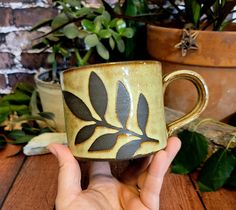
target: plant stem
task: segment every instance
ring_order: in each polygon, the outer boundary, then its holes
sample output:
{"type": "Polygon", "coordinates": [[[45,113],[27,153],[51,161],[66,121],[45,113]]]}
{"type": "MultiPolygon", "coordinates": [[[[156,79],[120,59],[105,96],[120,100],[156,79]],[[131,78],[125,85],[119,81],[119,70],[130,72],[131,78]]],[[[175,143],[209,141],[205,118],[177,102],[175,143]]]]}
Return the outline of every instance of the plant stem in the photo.
{"type": "Polygon", "coordinates": [[[88,60],[90,57],[92,53],[93,49],[94,48],[90,48],[86,53],[82,60],[82,65],[86,65],[88,60]]]}
{"type": "Polygon", "coordinates": [[[75,49],[75,53],[77,61],[77,65],[80,66],[82,65],[83,61],[83,60],[80,55],[79,50],[75,49]]]}
{"type": "Polygon", "coordinates": [[[52,65],[52,81],[57,81],[57,74],[56,76],[57,68],[57,64],[55,60],[52,65]]]}

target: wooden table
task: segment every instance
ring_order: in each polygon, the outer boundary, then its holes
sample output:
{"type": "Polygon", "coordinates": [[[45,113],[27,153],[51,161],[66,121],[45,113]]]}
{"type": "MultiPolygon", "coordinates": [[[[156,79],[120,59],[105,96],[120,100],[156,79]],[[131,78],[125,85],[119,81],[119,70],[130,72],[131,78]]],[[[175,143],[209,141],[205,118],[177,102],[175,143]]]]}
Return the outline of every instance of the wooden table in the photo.
{"type": "MultiPolygon", "coordinates": [[[[50,210],[54,208],[54,204],[57,188],[57,184],[58,166],[56,160],[52,154],[31,157],[27,157],[22,154],[12,157],[6,157],[10,154],[14,153],[16,148],[13,146],[8,146],[6,150],[0,152],[0,209],[5,210],[50,210]]],[[[165,178],[163,187],[161,193],[161,210],[200,210],[204,209],[211,210],[236,210],[236,191],[231,191],[224,189],[219,190],[216,192],[204,193],[200,193],[196,190],[193,177],[168,173],[165,178]]]]}

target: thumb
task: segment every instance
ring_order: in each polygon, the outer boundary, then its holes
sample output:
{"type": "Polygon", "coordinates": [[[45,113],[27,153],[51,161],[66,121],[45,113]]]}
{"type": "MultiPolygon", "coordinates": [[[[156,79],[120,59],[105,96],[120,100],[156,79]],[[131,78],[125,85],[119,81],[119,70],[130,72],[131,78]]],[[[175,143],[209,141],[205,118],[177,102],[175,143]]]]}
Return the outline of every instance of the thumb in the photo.
{"type": "Polygon", "coordinates": [[[57,202],[63,202],[63,206],[68,204],[72,202],[78,195],[81,191],[81,171],[79,165],[77,161],[73,156],[69,149],[66,146],[58,144],[49,144],[48,148],[56,157],[59,163],[58,189],[57,197],[56,199],[57,205],[62,205],[57,202]]]}

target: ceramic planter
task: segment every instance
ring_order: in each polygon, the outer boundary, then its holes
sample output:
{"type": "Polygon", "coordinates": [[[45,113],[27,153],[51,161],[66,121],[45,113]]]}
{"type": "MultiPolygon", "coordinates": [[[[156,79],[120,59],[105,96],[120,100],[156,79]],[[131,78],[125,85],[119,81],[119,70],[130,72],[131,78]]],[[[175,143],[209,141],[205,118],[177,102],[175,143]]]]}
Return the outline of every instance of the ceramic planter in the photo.
{"type": "Polygon", "coordinates": [[[60,84],[54,84],[44,81],[44,77],[45,79],[48,75],[49,73],[47,70],[46,72],[42,72],[35,75],[35,80],[37,88],[41,101],[43,109],[43,111],[47,112],[51,112],[54,113],[55,117],[54,119],[56,123],[56,127],[57,131],[62,132],[66,131],[65,130],[65,122],[64,118],[63,101],[62,94],[60,84]]]}
{"type": "MultiPolygon", "coordinates": [[[[236,77],[236,32],[231,31],[224,32],[202,31],[192,31],[191,34],[196,33],[196,45],[198,49],[191,49],[187,51],[186,56],[182,56],[181,49],[175,46],[181,41],[183,30],[179,29],[167,28],[149,25],[147,33],[147,46],[149,54],[155,59],[162,62],[164,74],[176,70],[186,69],[189,70],[194,70],[203,76],[209,88],[209,95],[210,97],[208,106],[202,115],[205,117],[211,117],[220,120],[236,112],[236,85],[235,81],[236,77]]],[[[166,92],[165,103],[168,107],[186,112],[189,111],[195,102],[197,93],[193,94],[194,87],[189,83],[185,81],[176,81],[175,84],[170,86],[166,92]]]]}

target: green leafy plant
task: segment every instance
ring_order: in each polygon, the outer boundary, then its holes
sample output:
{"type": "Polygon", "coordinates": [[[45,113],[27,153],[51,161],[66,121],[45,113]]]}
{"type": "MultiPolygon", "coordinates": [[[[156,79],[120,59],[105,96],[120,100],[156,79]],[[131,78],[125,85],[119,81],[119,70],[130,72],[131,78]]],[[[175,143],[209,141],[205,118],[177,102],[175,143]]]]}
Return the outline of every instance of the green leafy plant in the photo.
{"type": "Polygon", "coordinates": [[[117,16],[136,21],[142,21],[146,23],[150,23],[155,25],[159,25],[168,27],[183,28],[188,28],[204,30],[209,28],[213,30],[223,30],[226,25],[230,23],[234,20],[232,15],[235,11],[236,2],[232,0],[204,0],[206,1],[198,0],[185,0],[181,1],[171,0],[127,0],[118,13],[116,13],[117,16]],[[131,12],[127,14],[127,8],[131,12]],[[145,4],[144,8],[139,6],[145,4]],[[137,14],[137,10],[138,11],[142,12],[137,14]]]}
{"type": "Polygon", "coordinates": [[[198,29],[202,30],[206,29],[210,27],[213,30],[221,30],[229,23],[234,20],[229,16],[235,12],[234,7],[236,6],[236,2],[231,0],[204,0],[206,1],[198,0],[185,0],[180,3],[176,3],[180,1],[169,0],[165,1],[154,1],[161,11],[168,17],[169,17],[170,23],[174,20],[176,21],[175,23],[178,27],[183,28],[187,25],[194,29],[198,29]],[[164,7],[169,4],[169,7],[164,7]]]}
{"type": "Polygon", "coordinates": [[[179,152],[173,162],[172,171],[175,173],[188,174],[200,168],[200,170],[197,181],[200,191],[214,191],[226,185],[227,186],[235,187],[236,157],[236,147],[230,147],[236,137],[233,137],[226,147],[221,146],[211,155],[207,155],[208,147],[208,143],[206,137],[201,134],[194,131],[184,130],[177,134],[181,140],[182,146],[179,152]]]}
{"type": "Polygon", "coordinates": [[[50,28],[49,32],[43,35],[40,40],[34,47],[43,51],[51,49],[51,52],[48,57],[48,62],[52,64],[53,70],[53,80],[57,81],[57,72],[59,68],[58,61],[59,63],[59,58],[62,58],[64,67],[68,67],[72,57],[77,61],[75,65],[79,66],[88,64],[92,54],[98,54],[102,60],[110,60],[112,51],[120,53],[125,53],[125,40],[133,37],[134,33],[133,29],[127,26],[126,22],[121,18],[112,17],[101,4],[99,7],[87,7],[82,4],[82,1],[68,0],[54,0],[56,6],[59,10],[59,14],[55,17],[49,20],[44,21],[35,26],[32,30],[37,30],[47,26],[50,28]]]}
{"type": "Polygon", "coordinates": [[[3,96],[0,100],[0,149],[4,149],[7,144],[13,144],[20,145],[26,143],[33,138],[33,137],[45,132],[50,132],[54,131],[54,126],[53,117],[52,113],[42,112],[40,102],[34,87],[28,84],[24,83],[18,83],[13,93],[8,95],[3,96]]]}

